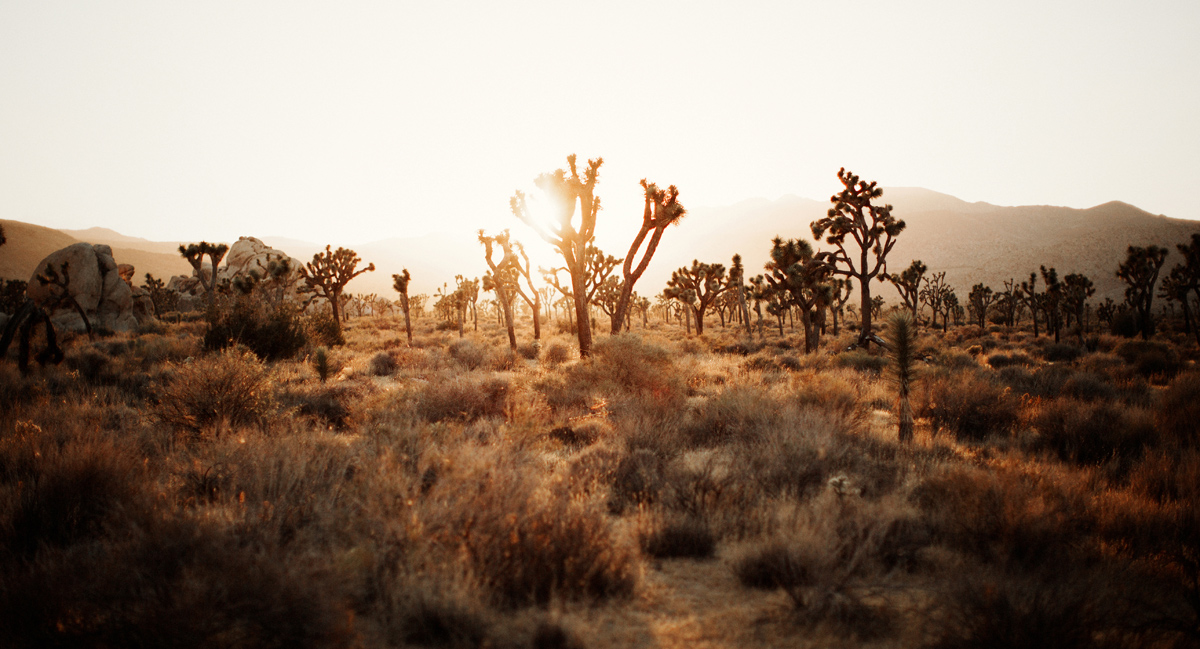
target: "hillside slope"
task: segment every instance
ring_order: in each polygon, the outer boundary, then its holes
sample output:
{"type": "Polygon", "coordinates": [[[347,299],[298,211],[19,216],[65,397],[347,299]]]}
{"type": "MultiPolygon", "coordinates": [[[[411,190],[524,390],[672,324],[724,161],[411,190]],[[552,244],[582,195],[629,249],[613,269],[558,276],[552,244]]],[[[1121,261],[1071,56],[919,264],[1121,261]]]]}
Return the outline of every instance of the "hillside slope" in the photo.
{"type": "Polygon", "coordinates": [[[142,249],[139,242],[130,237],[113,240],[105,238],[76,238],[65,232],[41,226],[10,220],[0,220],[7,237],[7,244],[0,247],[0,278],[30,280],[38,263],[51,253],[80,241],[111,245],[116,263],[127,263],[135,266],[135,281],[140,284],[147,272],[161,278],[166,278],[176,274],[191,274],[191,266],[176,253],[172,254],[157,251],[167,244],[148,242],[150,250],[142,249]]]}

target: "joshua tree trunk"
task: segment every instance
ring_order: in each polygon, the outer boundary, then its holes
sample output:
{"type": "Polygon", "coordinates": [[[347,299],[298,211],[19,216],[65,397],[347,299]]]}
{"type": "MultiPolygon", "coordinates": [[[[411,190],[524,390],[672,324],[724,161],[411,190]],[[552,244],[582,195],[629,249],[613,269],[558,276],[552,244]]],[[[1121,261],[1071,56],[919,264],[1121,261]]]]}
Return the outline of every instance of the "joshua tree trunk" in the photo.
{"type": "MultiPolygon", "coordinates": [[[[576,270],[572,268],[571,277],[575,308],[575,319],[581,357],[586,358],[591,355],[592,343],[592,333],[591,322],[588,305],[586,300],[587,290],[585,273],[583,267],[576,270]]],[[[583,246],[579,244],[576,248],[576,258],[580,266],[584,265],[583,246]]]]}

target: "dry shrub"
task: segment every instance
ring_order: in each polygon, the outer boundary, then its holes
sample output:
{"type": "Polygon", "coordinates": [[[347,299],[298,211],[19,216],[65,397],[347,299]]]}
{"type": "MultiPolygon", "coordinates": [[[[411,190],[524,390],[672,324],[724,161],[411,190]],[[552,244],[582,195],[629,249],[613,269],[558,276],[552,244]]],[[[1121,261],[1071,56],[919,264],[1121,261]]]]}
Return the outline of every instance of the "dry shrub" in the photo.
{"type": "Polygon", "coordinates": [[[349,403],[353,392],[345,386],[323,387],[298,391],[283,391],[276,395],[276,400],[282,408],[293,410],[300,416],[309,418],[325,426],[338,430],[348,429],[352,412],[349,403]]]}
{"type": "Polygon", "coordinates": [[[1159,502],[1177,502],[1194,496],[1200,481],[1200,452],[1191,449],[1180,452],[1172,450],[1148,453],[1129,473],[1129,482],[1133,490],[1159,502]]]}
{"type": "Polygon", "coordinates": [[[420,390],[417,396],[415,408],[419,416],[428,421],[433,422],[447,420],[472,421],[485,417],[502,417],[510,389],[509,379],[501,377],[458,376],[447,380],[433,381],[420,390]]]}
{"type": "Polygon", "coordinates": [[[1114,387],[1101,376],[1092,372],[1078,372],[1071,375],[1062,385],[1061,394],[1083,401],[1095,402],[1100,401],[1114,401],[1118,395],[1114,387]]]}
{"type": "Polygon", "coordinates": [[[146,468],[135,451],[103,440],[56,440],[35,425],[25,422],[14,436],[5,439],[0,446],[0,514],[0,556],[11,553],[19,557],[31,557],[41,548],[60,548],[102,536],[106,525],[123,516],[136,517],[149,508],[146,492],[146,468]]]}
{"type": "Polygon", "coordinates": [[[839,634],[855,636],[861,639],[879,637],[891,628],[890,616],[886,610],[866,603],[875,586],[882,586],[883,570],[880,563],[880,543],[896,509],[894,505],[869,506],[855,496],[840,493],[832,486],[816,500],[792,513],[793,520],[784,522],[775,537],[747,549],[733,562],[733,570],[743,585],[756,588],[783,589],[794,604],[799,621],[806,626],[827,626],[839,634]]]}
{"type": "Polygon", "coordinates": [[[239,352],[233,348],[189,362],[171,365],[156,408],[156,413],[165,423],[199,436],[211,431],[214,437],[219,437],[224,430],[256,424],[263,427],[273,408],[269,390],[270,374],[266,367],[250,352],[239,352]]]}
{"type": "Polygon", "coordinates": [[[550,367],[555,367],[569,360],[573,357],[573,352],[570,346],[559,342],[554,342],[547,346],[542,356],[542,360],[544,364],[550,367]]]}
{"type": "Polygon", "coordinates": [[[6,566],[0,591],[0,627],[4,627],[5,645],[15,646],[296,647],[353,647],[352,616],[342,600],[338,582],[304,560],[291,560],[248,546],[215,525],[168,519],[148,521],[147,525],[130,526],[103,543],[43,555],[39,561],[23,566],[6,566]]]}
{"type": "Polygon", "coordinates": [[[1008,434],[1018,422],[1019,404],[1006,389],[1001,388],[974,371],[944,372],[932,375],[918,385],[917,416],[929,417],[936,430],[948,430],[959,440],[982,440],[990,436],[1008,434]]]}
{"type": "Polygon", "coordinates": [[[702,519],[697,517],[672,515],[651,522],[638,532],[640,544],[645,553],[656,558],[711,558],[714,553],[717,539],[709,525],[702,519]]]}
{"type": "Polygon", "coordinates": [[[1097,584],[1085,574],[1075,575],[1028,576],[963,574],[959,576],[958,583],[941,594],[932,619],[925,624],[935,638],[931,646],[940,649],[1013,649],[1047,647],[1067,649],[1102,646],[1119,646],[1112,636],[1113,627],[1121,623],[1121,616],[1110,616],[1106,610],[1115,608],[1113,600],[1120,601],[1121,593],[1113,591],[1109,584],[1097,584]],[[1110,644],[1097,645],[1097,637],[1110,636],[1110,644]]]}
{"type": "Polygon", "coordinates": [[[1122,343],[1115,348],[1114,353],[1119,356],[1140,375],[1149,378],[1155,378],[1168,379],[1178,373],[1182,365],[1177,355],[1172,347],[1166,343],[1158,341],[1129,340],[1122,343]]]}
{"type": "Polygon", "coordinates": [[[1155,440],[1156,434],[1151,416],[1143,410],[1106,402],[1086,403],[1064,398],[1041,402],[1037,405],[1031,419],[1039,434],[1032,445],[1037,450],[1050,450],[1061,460],[1083,465],[1096,465],[1110,460],[1127,461],[1138,459],[1144,448],[1155,440]]]}
{"type": "Polygon", "coordinates": [[[1051,343],[1043,347],[1040,351],[1042,358],[1050,362],[1071,362],[1083,355],[1083,350],[1076,346],[1066,343],[1051,343]]]}
{"type": "Polygon", "coordinates": [[[1184,448],[1195,448],[1200,445],[1200,389],[1200,373],[1190,372],[1178,376],[1162,394],[1156,413],[1159,430],[1167,440],[1184,448]]]}
{"type": "Polygon", "coordinates": [[[838,366],[849,368],[862,373],[874,375],[879,375],[887,364],[887,359],[884,355],[875,354],[859,349],[838,354],[836,358],[838,366]]]}
{"type": "Polygon", "coordinates": [[[376,354],[370,359],[369,366],[369,371],[371,375],[378,376],[389,376],[395,373],[399,368],[399,364],[395,357],[389,352],[384,351],[376,354]]]}
{"type": "Polygon", "coordinates": [[[644,449],[636,449],[621,459],[614,472],[608,504],[609,510],[614,513],[620,513],[631,507],[655,503],[659,500],[665,484],[664,480],[665,464],[661,457],[652,451],[644,449]]]}
{"type": "Polygon", "coordinates": [[[1007,469],[950,468],[930,475],[913,488],[909,499],[924,513],[933,542],[975,557],[985,562],[1024,567],[1037,567],[1084,556],[1087,540],[1094,527],[1087,505],[1089,496],[1086,487],[1073,483],[1060,484],[1057,474],[1042,468],[1041,473],[1022,473],[1007,469]]]}
{"type": "Polygon", "coordinates": [[[608,518],[594,503],[573,496],[565,484],[542,484],[518,458],[475,451],[475,468],[436,483],[420,515],[436,543],[459,555],[498,605],[509,607],[548,603],[553,597],[574,600],[597,600],[631,594],[640,572],[636,549],[618,539],[608,518]]]}
{"type": "Polygon", "coordinates": [[[702,400],[688,411],[681,430],[690,446],[697,447],[706,447],[750,439],[760,434],[765,429],[777,424],[781,415],[781,405],[760,387],[737,385],[725,390],[710,398],[702,400]]]}
{"type": "Polygon", "coordinates": [[[997,369],[1017,365],[1022,365],[1027,366],[1034,365],[1035,361],[1027,355],[1021,352],[1015,352],[1011,353],[1005,353],[995,354],[988,357],[988,363],[992,368],[997,369]]]}
{"type": "Polygon", "coordinates": [[[453,359],[468,370],[478,369],[489,361],[489,353],[487,347],[471,339],[460,339],[453,342],[449,347],[449,354],[453,359]]]}

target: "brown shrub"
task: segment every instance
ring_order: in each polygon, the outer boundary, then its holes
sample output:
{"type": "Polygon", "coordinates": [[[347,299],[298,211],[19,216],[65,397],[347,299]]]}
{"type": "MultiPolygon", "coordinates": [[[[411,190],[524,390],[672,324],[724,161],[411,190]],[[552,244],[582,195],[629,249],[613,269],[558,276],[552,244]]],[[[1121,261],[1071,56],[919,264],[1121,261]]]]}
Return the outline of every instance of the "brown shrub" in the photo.
{"type": "Polygon", "coordinates": [[[224,430],[256,424],[262,427],[274,408],[269,393],[270,374],[264,365],[248,352],[239,352],[231,349],[189,362],[171,365],[166,384],[163,388],[155,410],[160,419],[170,425],[198,436],[211,432],[213,437],[219,437],[224,430]]]}
{"type": "Polygon", "coordinates": [[[1009,433],[1018,422],[1019,404],[1007,391],[972,370],[953,373],[940,373],[929,377],[919,385],[916,409],[918,416],[929,417],[936,430],[948,430],[959,440],[981,440],[993,435],[1004,435],[1009,433]]]}
{"type": "Polygon", "coordinates": [[[1167,440],[1184,448],[1195,448],[1200,445],[1200,372],[1190,372],[1178,376],[1162,394],[1156,412],[1156,420],[1160,431],[1167,440]]]}
{"type": "Polygon", "coordinates": [[[447,380],[433,381],[418,392],[415,408],[420,417],[428,421],[439,421],[448,420],[471,421],[484,417],[502,417],[510,388],[510,382],[504,377],[488,377],[458,376],[447,380]]]}
{"type": "Polygon", "coordinates": [[[1086,403],[1064,398],[1039,403],[1031,420],[1039,434],[1032,445],[1035,450],[1051,450],[1060,460],[1085,465],[1093,465],[1112,460],[1132,461],[1140,457],[1143,449],[1155,440],[1156,434],[1151,416],[1144,411],[1106,402],[1086,403]]]}

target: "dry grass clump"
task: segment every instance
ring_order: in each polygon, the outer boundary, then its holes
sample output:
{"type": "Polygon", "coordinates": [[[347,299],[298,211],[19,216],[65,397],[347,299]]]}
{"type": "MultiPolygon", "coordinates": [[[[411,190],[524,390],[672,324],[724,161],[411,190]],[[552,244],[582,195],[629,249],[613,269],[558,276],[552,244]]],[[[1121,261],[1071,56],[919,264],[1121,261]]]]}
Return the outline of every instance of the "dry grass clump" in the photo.
{"type": "Polygon", "coordinates": [[[572,359],[574,355],[570,345],[559,342],[553,342],[546,346],[542,355],[542,363],[549,367],[556,367],[572,359]]]}
{"type": "Polygon", "coordinates": [[[462,375],[432,381],[419,391],[416,397],[415,409],[418,415],[428,421],[434,422],[446,420],[471,421],[485,417],[498,417],[503,416],[510,389],[509,379],[499,376],[462,375]]]}
{"type": "Polygon", "coordinates": [[[928,417],[936,430],[947,430],[958,440],[980,441],[994,435],[1008,435],[1019,421],[1019,403],[1009,391],[997,385],[976,371],[965,371],[935,373],[918,382],[916,409],[918,416],[928,417]]]}
{"type": "Polygon", "coordinates": [[[640,546],[647,555],[658,558],[712,558],[716,547],[717,539],[709,525],[701,517],[674,515],[656,519],[639,531],[640,546]]]}
{"type": "Polygon", "coordinates": [[[1011,353],[1004,353],[994,354],[988,357],[987,362],[992,368],[997,369],[1017,365],[1022,365],[1026,366],[1035,365],[1036,363],[1032,358],[1022,352],[1015,352],[1011,353]]]}
{"type": "Polygon", "coordinates": [[[1172,443],[1184,448],[1195,448],[1200,446],[1200,373],[1193,371],[1178,376],[1163,392],[1156,411],[1156,423],[1161,434],[1172,443]]]}
{"type": "Polygon", "coordinates": [[[435,485],[419,515],[437,544],[461,557],[498,606],[511,607],[548,603],[552,598],[590,601],[629,595],[637,584],[640,567],[637,551],[617,535],[609,518],[593,502],[573,496],[563,483],[542,483],[519,458],[480,451],[476,454],[477,465],[435,485]]]}
{"type": "Polygon", "coordinates": [[[283,390],[274,397],[281,409],[292,410],[298,415],[326,427],[338,430],[345,430],[349,427],[352,413],[350,403],[354,391],[346,386],[305,388],[297,390],[283,390]]]}
{"type": "Polygon", "coordinates": [[[475,370],[480,368],[491,359],[488,347],[472,339],[465,338],[456,340],[448,346],[448,352],[452,359],[468,370],[475,370]]]}
{"type": "Polygon", "coordinates": [[[1032,445],[1033,450],[1051,450],[1061,461],[1084,465],[1095,465],[1108,461],[1127,462],[1138,459],[1145,447],[1154,442],[1157,436],[1152,417],[1147,411],[1108,402],[1081,402],[1066,397],[1037,403],[1030,418],[1038,433],[1032,445]]]}
{"type": "Polygon", "coordinates": [[[1175,350],[1169,345],[1160,341],[1129,340],[1121,343],[1112,351],[1119,356],[1141,376],[1160,381],[1168,380],[1181,370],[1182,365],[1175,350]]]}
{"type": "Polygon", "coordinates": [[[682,433],[688,444],[693,447],[707,447],[749,439],[761,433],[765,429],[775,425],[780,421],[782,406],[771,395],[757,386],[735,385],[709,398],[701,400],[690,407],[684,419],[682,433]]]}
{"type": "Polygon", "coordinates": [[[381,351],[372,356],[369,362],[369,373],[374,376],[389,376],[395,373],[399,369],[400,365],[395,356],[386,351],[381,351]]]}
{"type": "Polygon", "coordinates": [[[155,410],[159,418],[167,424],[197,436],[208,435],[219,437],[225,430],[252,425],[265,426],[268,417],[274,408],[270,393],[270,372],[252,353],[228,349],[219,353],[178,364],[171,364],[155,410]]]}

